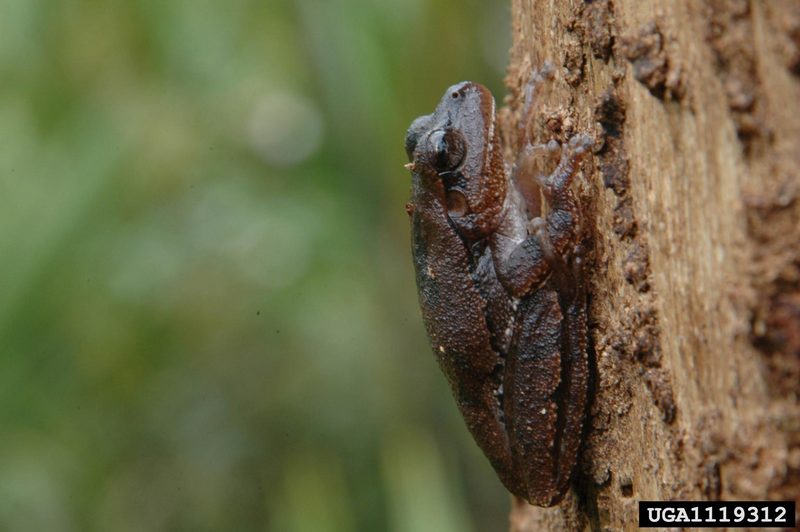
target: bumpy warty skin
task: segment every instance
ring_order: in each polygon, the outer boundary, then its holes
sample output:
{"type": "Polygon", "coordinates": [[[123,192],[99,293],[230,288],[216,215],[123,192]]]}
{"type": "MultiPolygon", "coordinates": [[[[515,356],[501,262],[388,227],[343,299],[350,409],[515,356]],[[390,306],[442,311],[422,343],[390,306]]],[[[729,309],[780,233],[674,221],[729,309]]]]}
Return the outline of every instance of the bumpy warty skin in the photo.
{"type": "Polygon", "coordinates": [[[494,101],[487,88],[468,82],[449,87],[433,114],[418,118],[410,128],[405,142],[412,172],[412,197],[408,208],[411,219],[413,255],[422,314],[433,351],[448,380],[468,428],[509,491],[535,504],[547,507],[560,501],[568,488],[577,457],[586,408],[589,373],[586,345],[586,305],[580,257],[575,254],[579,208],[569,187],[582,151],[581,144],[567,146],[559,166],[546,180],[543,193],[551,210],[539,234],[527,235],[528,218],[512,181],[506,174],[494,122],[494,101]]]}

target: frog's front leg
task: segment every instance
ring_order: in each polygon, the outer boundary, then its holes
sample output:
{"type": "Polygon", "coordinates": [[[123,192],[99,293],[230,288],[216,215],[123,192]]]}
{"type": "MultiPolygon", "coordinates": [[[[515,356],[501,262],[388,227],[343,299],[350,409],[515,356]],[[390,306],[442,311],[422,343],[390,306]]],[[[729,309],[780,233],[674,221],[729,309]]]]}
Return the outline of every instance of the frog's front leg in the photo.
{"type": "Polygon", "coordinates": [[[580,231],[580,215],[578,203],[571,185],[581,160],[592,143],[592,138],[584,134],[575,135],[563,148],[559,164],[549,176],[536,178],[550,209],[545,219],[535,218],[528,225],[536,229],[520,242],[499,231],[490,238],[498,279],[513,297],[522,297],[544,281],[555,270],[563,271],[577,242],[580,231]]]}

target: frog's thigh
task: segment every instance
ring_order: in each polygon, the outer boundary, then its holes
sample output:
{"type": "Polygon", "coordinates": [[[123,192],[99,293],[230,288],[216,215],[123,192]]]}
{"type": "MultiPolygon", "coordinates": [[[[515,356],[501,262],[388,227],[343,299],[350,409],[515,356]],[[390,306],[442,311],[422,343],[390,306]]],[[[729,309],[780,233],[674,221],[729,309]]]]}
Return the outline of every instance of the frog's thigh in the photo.
{"type": "Polygon", "coordinates": [[[507,358],[504,382],[504,404],[511,448],[515,469],[525,473],[532,502],[553,496],[559,483],[557,441],[559,412],[555,396],[560,384],[562,369],[560,348],[562,316],[555,290],[543,287],[523,300],[520,304],[516,334],[507,358]]]}

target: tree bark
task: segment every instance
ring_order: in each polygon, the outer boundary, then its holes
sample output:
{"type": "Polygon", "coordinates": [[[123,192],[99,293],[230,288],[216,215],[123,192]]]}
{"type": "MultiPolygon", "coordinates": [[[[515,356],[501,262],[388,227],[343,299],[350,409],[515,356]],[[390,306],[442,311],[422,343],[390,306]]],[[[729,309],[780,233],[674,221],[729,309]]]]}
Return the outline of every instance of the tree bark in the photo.
{"type": "Polygon", "coordinates": [[[541,509],[516,501],[511,514],[512,531],[636,528],[639,500],[800,499],[800,165],[800,1],[693,0],[664,2],[660,0],[533,1],[513,0],[513,45],[507,83],[510,93],[502,124],[509,139],[515,136],[524,87],[533,69],[550,60],[556,67],[556,77],[543,85],[532,130],[535,141],[562,140],[579,131],[589,131],[596,139],[593,157],[584,164],[584,179],[579,187],[593,244],[590,265],[590,333],[595,371],[593,399],[573,490],[557,508],[541,509]]]}

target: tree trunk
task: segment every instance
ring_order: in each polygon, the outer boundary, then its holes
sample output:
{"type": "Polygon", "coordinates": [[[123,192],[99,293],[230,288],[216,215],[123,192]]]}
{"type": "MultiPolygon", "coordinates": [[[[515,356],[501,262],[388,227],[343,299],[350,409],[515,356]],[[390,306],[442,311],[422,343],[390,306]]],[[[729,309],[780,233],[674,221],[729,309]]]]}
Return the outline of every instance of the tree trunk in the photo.
{"type": "Polygon", "coordinates": [[[524,85],[533,69],[548,60],[557,66],[555,79],[543,85],[532,131],[539,142],[588,130],[597,139],[593,157],[584,164],[584,181],[579,186],[594,247],[590,264],[590,331],[596,375],[584,446],[575,477],[575,489],[554,509],[533,508],[517,500],[512,511],[512,531],[636,528],[639,500],[731,500],[796,499],[800,498],[800,159],[800,1],[684,0],[513,1],[514,41],[507,83],[511,93],[503,124],[510,138],[516,130],[524,85]]]}

